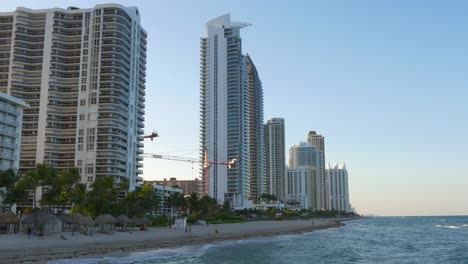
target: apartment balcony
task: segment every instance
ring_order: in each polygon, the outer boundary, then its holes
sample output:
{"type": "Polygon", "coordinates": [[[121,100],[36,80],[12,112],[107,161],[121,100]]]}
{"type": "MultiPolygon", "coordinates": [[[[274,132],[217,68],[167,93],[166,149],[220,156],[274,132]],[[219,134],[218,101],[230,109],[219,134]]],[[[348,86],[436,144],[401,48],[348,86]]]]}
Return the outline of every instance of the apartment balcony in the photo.
{"type": "Polygon", "coordinates": [[[13,153],[5,152],[0,152],[0,158],[10,160],[15,160],[15,155],[13,153]]]}
{"type": "Polygon", "coordinates": [[[0,141],[0,146],[5,148],[16,149],[18,146],[19,145],[12,142],[2,141],[0,141]]]}

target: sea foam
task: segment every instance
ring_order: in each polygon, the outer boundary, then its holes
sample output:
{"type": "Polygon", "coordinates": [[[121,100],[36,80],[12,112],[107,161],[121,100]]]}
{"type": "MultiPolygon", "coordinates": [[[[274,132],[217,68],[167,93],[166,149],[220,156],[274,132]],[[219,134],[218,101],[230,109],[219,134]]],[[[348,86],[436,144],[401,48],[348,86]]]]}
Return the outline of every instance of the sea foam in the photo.
{"type": "Polygon", "coordinates": [[[276,236],[270,237],[264,237],[252,238],[237,240],[228,240],[205,244],[184,246],[177,248],[168,248],[132,253],[125,257],[114,257],[94,258],[72,259],[68,259],[49,261],[48,264],[109,264],[113,263],[120,264],[127,264],[145,262],[159,260],[169,259],[177,257],[197,257],[201,256],[211,249],[236,245],[269,243],[274,242],[280,242],[307,236],[311,234],[311,232],[308,233],[276,236]]]}

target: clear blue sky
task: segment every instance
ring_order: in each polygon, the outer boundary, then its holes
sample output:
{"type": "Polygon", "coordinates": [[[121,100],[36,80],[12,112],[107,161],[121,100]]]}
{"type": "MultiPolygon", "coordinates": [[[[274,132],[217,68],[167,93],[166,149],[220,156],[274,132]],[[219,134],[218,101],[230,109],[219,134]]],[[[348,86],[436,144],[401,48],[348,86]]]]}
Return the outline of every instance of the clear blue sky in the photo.
{"type": "MultiPolygon", "coordinates": [[[[153,142],[145,142],[145,152],[181,154],[198,151],[199,97],[199,39],[204,33],[204,22],[229,12],[233,20],[254,24],[242,30],[243,50],[251,55],[259,71],[264,86],[265,118],[282,117],[286,119],[287,147],[305,139],[309,130],[316,130],[326,137],[326,162],[346,162],[348,167],[352,205],[361,213],[385,215],[429,215],[468,214],[468,171],[464,166],[468,160],[468,52],[468,3],[460,1],[330,1],[115,1],[127,6],[138,6],[142,17],[142,24],[149,33],[147,76],[146,131],[158,130],[161,136],[153,142]]],[[[173,177],[191,179],[199,174],[190,164],[156,160],[145,160],[145,179],[158,179],[173,177]]],[[[18,6],[34,8],[63,7],[73,5],[84,8],[109,1],[0,1],[1,11],[12,11],[18,6]]]]}

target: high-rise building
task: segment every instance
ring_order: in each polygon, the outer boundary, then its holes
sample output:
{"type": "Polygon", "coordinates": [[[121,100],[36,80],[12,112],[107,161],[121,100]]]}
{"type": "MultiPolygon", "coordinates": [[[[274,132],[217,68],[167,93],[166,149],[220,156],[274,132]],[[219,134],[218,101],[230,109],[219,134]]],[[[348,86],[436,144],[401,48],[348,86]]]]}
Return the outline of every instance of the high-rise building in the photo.
{"type": "Polygon", "coordinates": [[[328,204],[328,196],[327,189],[328,189],[326,180],[325,169],[325,138],[322,136],[317,134],[316,131],[310,131],[308,135],[308,142],[314,146],[319,150],[319,164],[317,165],[318,173],[320,184],[318,187],[320,190],[320,196],[321,194],[320,200],[322,203],[321,208],[325,209],[329,209],[328,204]]]}
{"type": "Polygon", "coordinates": [[[27,102],[31,107],[24,110],[20,165],[20,174],[34,168],[37,163],[44,163],[60,169],[76,166],[80,169],[82,182],[90,184],[98,177],[113,176],[117,181],[124,176],[130,180],[130,187],[134,188],[137,177],[141,172],[143,139],[147,32],[141,27],[139,11],[136,7],[126,7],[116,4],[102,4],[89,9],[80,9],[72,6],[67,9],[56,8],[39,10],[19,8],[12,12],[0,13],[0,90],[27,102]]]}
{"type": "Polygon", "coordinates": [[[317,147],[314,146],[307,142],[301,142],[297,144],[290,148],[289,153],[289,166],[288,171],[299,168],[308,168],[309,173],[306,175],[310,177],[308,187],[309,204],[309,208],[315,210],[319,210],[323,208],[322,205],[323,204],[322,197],[321,188],[319,188],[320,184],[320,171],[318,166],[320,165],[320,152],[317,147]]]}
{"type": "Polygon", "coordinates": [[[262,147],[263,125],[263,97],[261,83],[256,69],[249,55],[242,55],[242,43],[239,30],[249,25],[245,23],[231,22],[230,15],[228,14],[209,21],[206,25],[206,36],[201,39],[200,130],[200,154],[202,159],[207,155],[208,160],[212,162],[224,162],[236,159],[236,164],[230,169],[226,166],[211,166],[207,169],[202,169],[203,192],[215,198],[221,203],[227,201],[236,208],[247,208],[252,206],[252,202],[264,187],[264,152],[262,147]]]}
{"type": "Polygon", "coordinates": [[[264,140],[266,163],[266,193],[275,195],[279,200],[284,201],[285,199],[285,188],[286,166],[285,129],[285,123],[283,118],[270,118],[264,126],[264,131],[265,133],[264,140]]]}
{"type": "Polygon", "coordinates": [[[243,99],[249,101],[247,109],[248,112],[249,140],[248,144],[250,161],[249,162],[250,188],[250,199],[255,202],[260,198],[261,194],[266,193],[265,160],[264,131],[263,122],[263,93],[262,84],[255,66],[248,54],[245,57],[246,68],[247,88],[247,96],[243,99]]]}
{"type": "Polygon", "coordinates": [[[314,191],[316,187],[317,179],[317,171],[314,167],[308,166],[302,166],[295,168],[287,168],[286,191],[286,196],[285,203],[291,205],[299,206],[304,209],[316,209],[316,199],[314,191]]]}
{"type": "Polygon", "coordinates": [[[22,123],[23,109],[29,107],[25,102],[1,92],[0,93],[0,171],[11,169],[17,171],[19,166],[19,162],[21,139],[22,123]]]}
{"type": "Polygon", "coordinates": [[[348,174],[345,163],[341,164],[336,164],[332,166],[328,165],[326,170],[326,174],[329,185],[329,198],[330,210],[335,210],[348,212],[352,212],[352,209],[350,205],[349,194],[348,178],[348,174]]]}

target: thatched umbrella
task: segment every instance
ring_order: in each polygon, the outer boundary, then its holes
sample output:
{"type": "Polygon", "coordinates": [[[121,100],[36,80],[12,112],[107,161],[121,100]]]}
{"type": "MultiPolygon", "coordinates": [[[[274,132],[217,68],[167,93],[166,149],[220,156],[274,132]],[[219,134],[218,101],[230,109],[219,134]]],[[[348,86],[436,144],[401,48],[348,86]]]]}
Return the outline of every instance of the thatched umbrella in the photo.
{"type": "Polygon", "coordinates": [[[9,211],[2,213],[1,211],[0,214],[0,225],[17,224],[19,223],[19,219],[17,217],[13,212],[9,211]]]}
{"type": "Polygon", "coordinates": [[[141,220],[141,224],[147,225],[151,225],[152,224],[151,220],[150,220],[146,217],[144,217],[139,220],[141,220]]]}
{"type": "Polygon", "coordinates": [[[80,221],[81,218],[84,217],[81,213],[76,213],[72,214],[71,218],[71,222],[72,224],[76,224],[80,225],[81,224],[80,221]]]}
{"type": "Polygon", "coordinates": [[[98,216],[97,216],[95,220],[94,220],[96,224],[116,224],[118,222],[116,218],[109,214],[102,214],[98,216]]]}
{"type": "Polygon", "coordinates": [[[95,218],[95,223],[99,225],[100,225],[100,230],[101,232],[112,231],[112,226],[117,223],[117,219],[111,215],[107,214],[101,214],[95,218]]]}
{"type": "Polygon", "coordinates": [[[121,215],[116,218],[118,222],[118,223],[122,224],[131,223],[132,221],[128,216],[124,215],[121,215]]]}
{"type": "Polygon", "coordinates": [[[87,216],[80,216],[78,220],[78,224],[83,225],[90,226],[94,226],[96,223],[95,222],[91,217],[87,216]]]}
{"type": "Polygon", "coordinates": [[[141,224],[141,219],[139,219],[139,218],[135,216],[136,217],[134,217],[131,219],[134,224],[137,225],[141,225],[142,223],[141,224]]]}
{"type": "Polygon", "coordinates": [[[69,216],[65,215],[61,215],[57,217],[59,218],[58,219],[64,224],[71,224],[72,222],[72,218],[69,216]]]}
{"type": "Polygon", "coordinates": [[[57,224],[57,221],[53,215],[49,214],[44,212],[36,211],[22,220],[22,224],[36,224],[40,225],[53,224],[57,224]]]}

